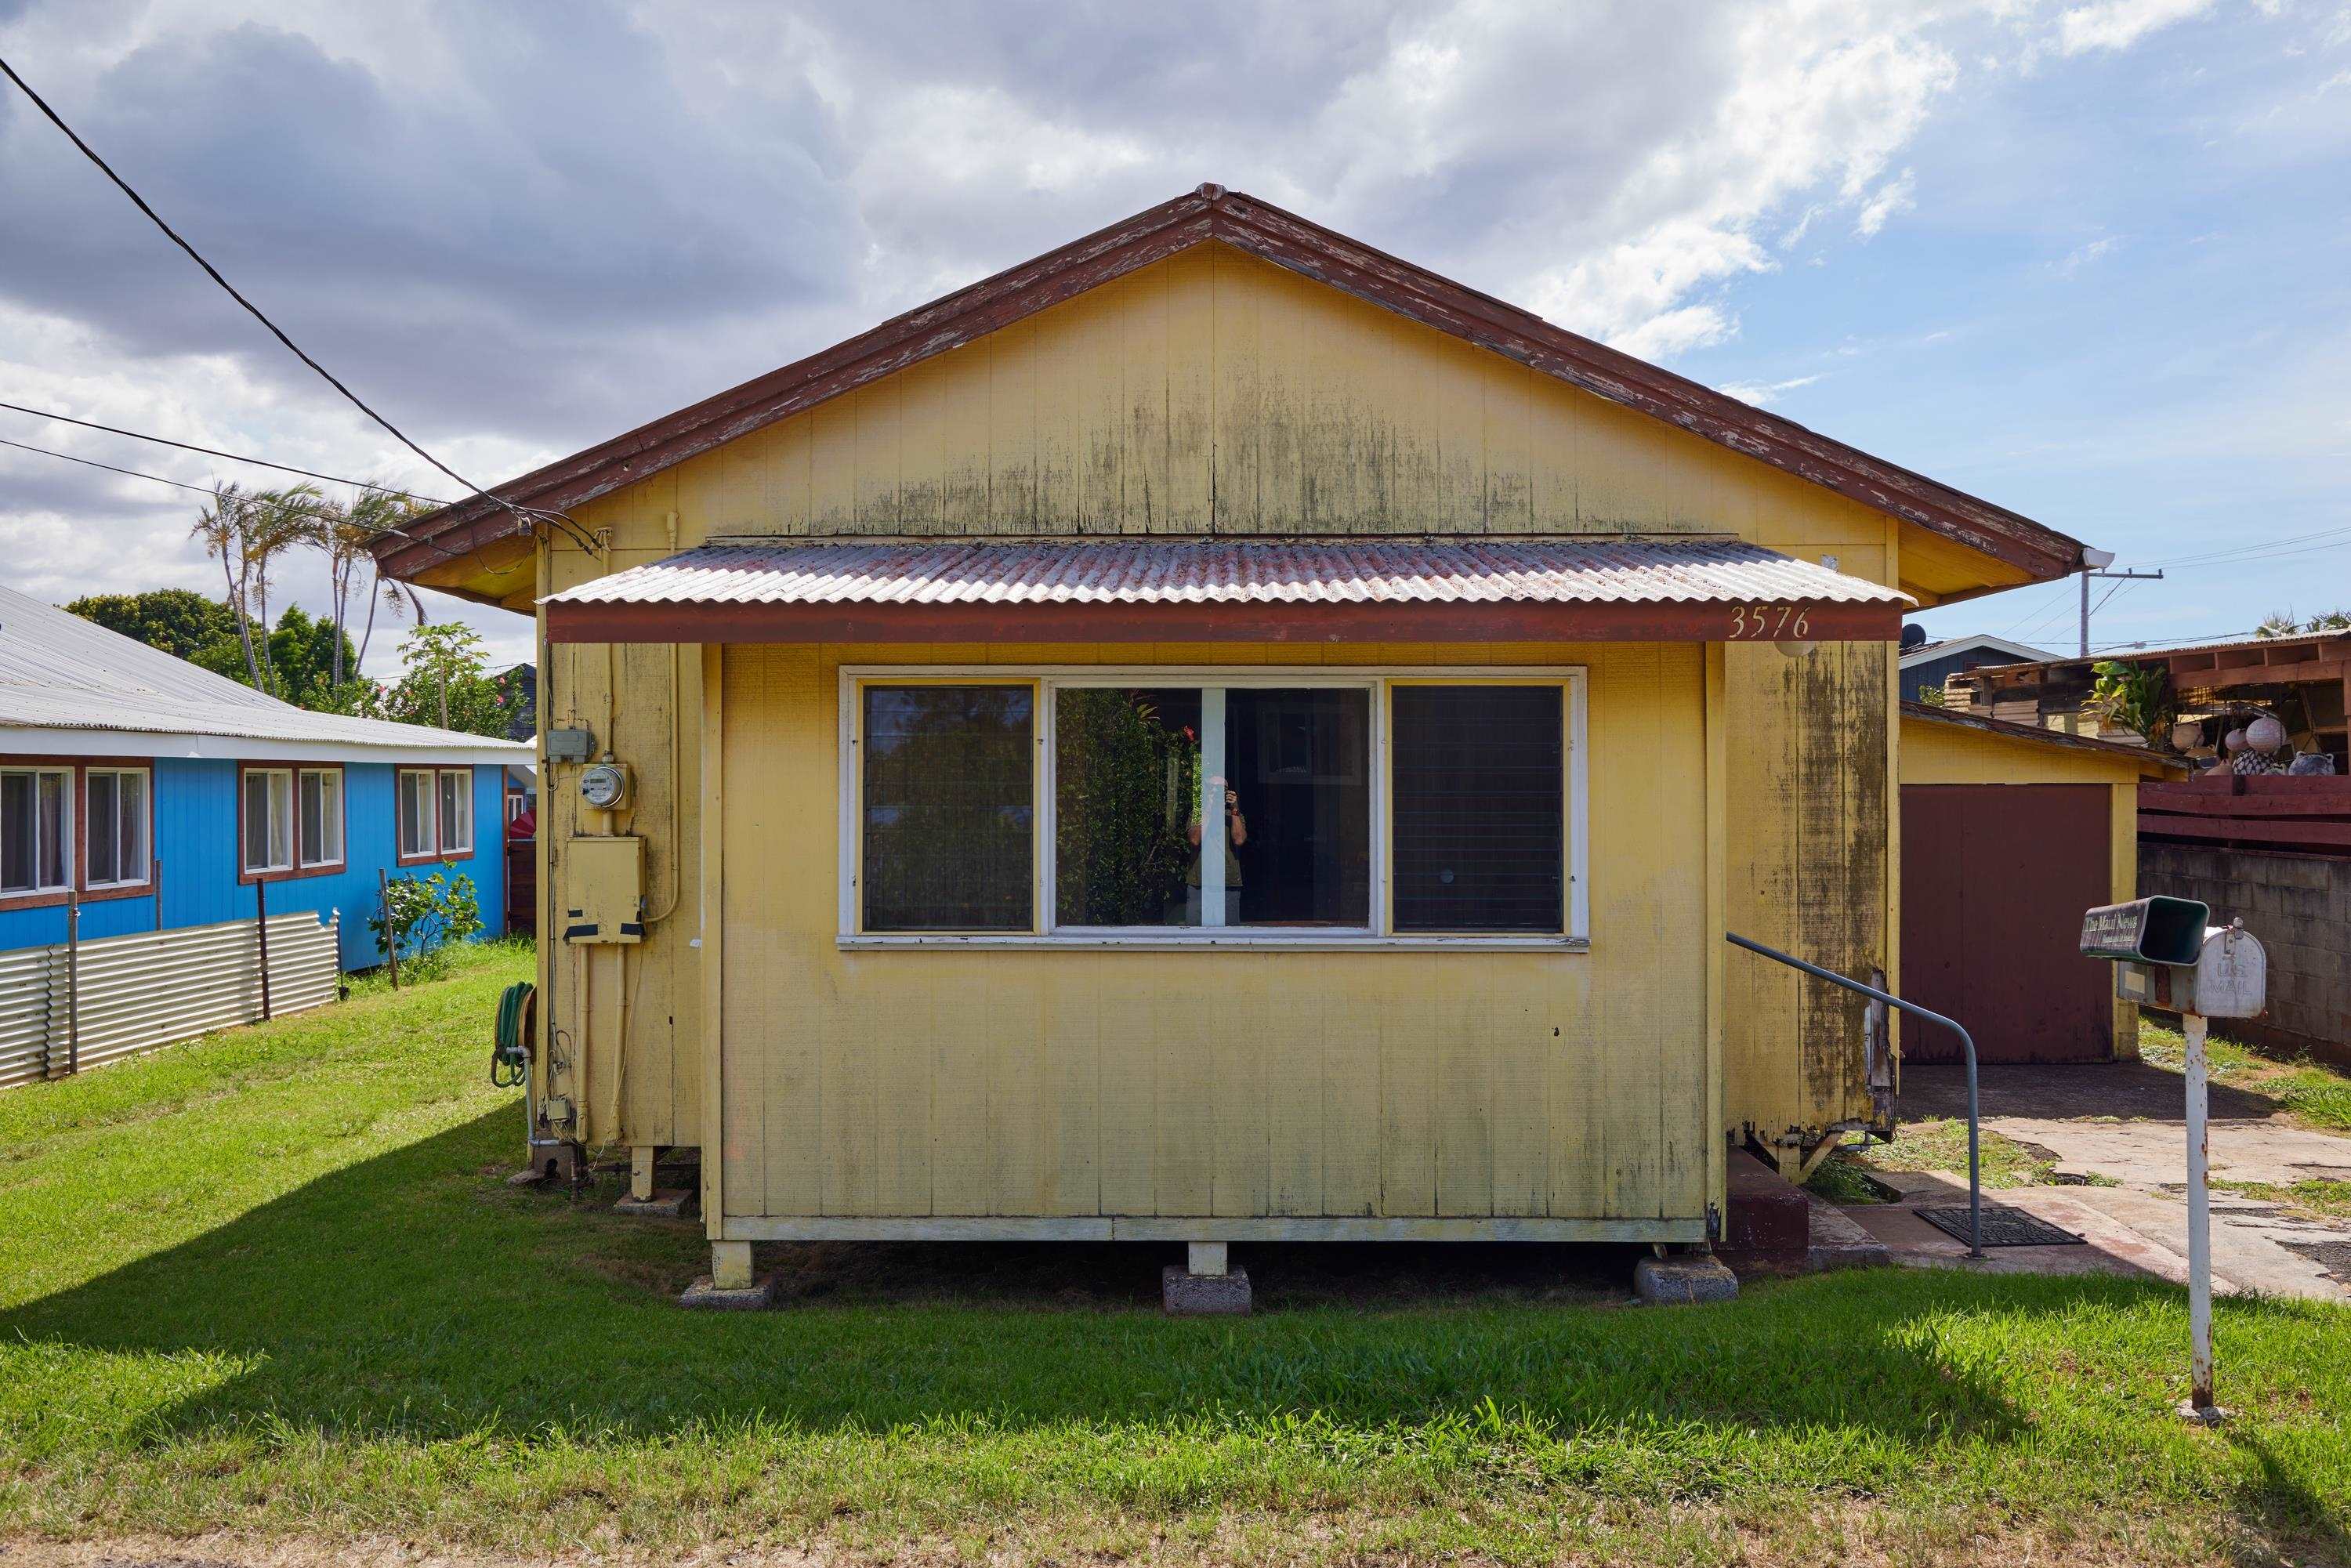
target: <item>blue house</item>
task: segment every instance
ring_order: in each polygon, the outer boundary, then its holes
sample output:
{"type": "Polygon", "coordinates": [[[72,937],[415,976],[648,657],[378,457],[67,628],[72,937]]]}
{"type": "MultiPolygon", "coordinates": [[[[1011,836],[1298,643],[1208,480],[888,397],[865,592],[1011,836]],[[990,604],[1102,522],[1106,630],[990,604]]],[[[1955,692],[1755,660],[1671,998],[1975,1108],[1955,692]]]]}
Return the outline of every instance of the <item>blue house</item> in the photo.
{"type": "Polygon", "coordinates": [[[445,866],[472,877],[488,932],[503,928],[506,769],[531,756],[529,744],[441,729],[307,712],[0,586],[0,952],[66,942],[69,904],[78,907],[78,941],[254,918],[260,900],[272,918],[298,912],[338,915],[342,968],[371,967],[383,956],[366,922],[379,909],[379,875],[421,874],[445,866]]]}

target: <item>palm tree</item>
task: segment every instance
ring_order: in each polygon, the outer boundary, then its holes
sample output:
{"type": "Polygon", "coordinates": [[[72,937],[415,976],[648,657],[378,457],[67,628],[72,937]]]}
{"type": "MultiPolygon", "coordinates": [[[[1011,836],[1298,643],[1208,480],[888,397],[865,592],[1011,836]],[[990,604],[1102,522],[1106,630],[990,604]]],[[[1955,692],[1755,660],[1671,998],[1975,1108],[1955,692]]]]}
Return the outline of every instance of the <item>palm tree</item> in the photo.
{"type": "Polygon", "coordinates": [[[267,637],[269,584],[277,558],[287,549],[311,538],[317,531],[323,496],[315,485],[306,482],[292,486],[258,492],[253,497],[252,523],[243,552],[251,565],[251,583],[262,627],[260,673],[268,683],[260,688],[277,695],[267,637]]]}
{"type": "Polygon", "coordinates": [[[360,488],[348,507],[322,501],[316,510],[311,538],[329,559],[333,636],[331,685],[339,689],[358,670],[344,670],[343,638],[354,594],[360,596],[368,606],[367,626],[356,653],[362,666],[376,610],[371,542],[419,514],[423,507],[397,495],[375,488],[360,488]]]}
{"type": "Polygon", "coordinates": [[[225,601],[235,615],[251,684],[256,690],[265,690],[249,622],[253,566],[247,545],[254,533],[253,517],[257,497],[233,482],[214,486],[213,504],[201,512],[190,533],[204,543],[207,555],[220,562],[224,570],[225,601]]]}
{"type": "Polygon", "coordinates": [[[213,503],[200,513],[190,532],[223,567],[225,600],[235,614],[250,681],[256,690],[272,693],[274,676],[267,640],[269,584],[277,556],[287,548],[308,538],[314,527],[319,492],[308,483],[280,489],[249,491],[231,483],[214,486],[213,503]],[[252,626],[257,615],[264,634],[256,640],[252,626]]]}

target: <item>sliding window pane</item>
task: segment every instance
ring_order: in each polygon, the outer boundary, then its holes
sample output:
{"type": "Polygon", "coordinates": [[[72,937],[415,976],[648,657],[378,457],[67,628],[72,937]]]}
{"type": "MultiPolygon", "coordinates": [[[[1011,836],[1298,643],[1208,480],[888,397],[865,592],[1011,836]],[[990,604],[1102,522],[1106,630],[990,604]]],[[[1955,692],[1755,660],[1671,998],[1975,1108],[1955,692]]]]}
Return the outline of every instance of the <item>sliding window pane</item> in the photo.
{"type": "Polygon", "coordinates": [[[1398,686],[1393,691],[1393,903],[1395,927],[1399,932],[1517,932],[1555,934],[1564,930],[1562,688],[1556,686],[1398,686]]]}
{"type": "Polygon", "coordinates": [[[121,775],[93,770],[87,777],[86,795],[89,821],[86,875],[88,886],[110,885],[122,880],[122,861],[119,838],[120,812],[118,792],[121,775]]]}
{"type": "Polygon", "coordinates": [[[270,843],[273,866],[290,867],[293,862],[293,828],[292,781],[290,773],[276,772],[269,775],[271,823],[270,843]]]}
{"type": "Polygon", "coordinates": [[[939,930],[1026,931],[1033,925],[1033,699],[1028,686],[868,686],[862,690],[862,879],[864,929],[876,932],[939,930]]]}
{"type": "Polygon", "coordinates": [[[1370,692],[1362,688],[1232,688],[1226,690],[1226,814],[1228,923],[1259,926],[1367,926],[1370,923],[1370,692]]]}
{"type": "Polygon", "coordinates": [[[1200,925],[1197,833],[1202,694],[1196,689],[1065,688],[1055,695],[1056,921],[1061,926],[1164,926],[1200,925]]]}
{"type": "Polygon", "coordinates": [[[17,893],[31,891],[37,885],[36,873],[37,817],[35,775],[28,771],[0,773],[0,892],[17,893]]]}
{"type": "Polygon", "coordinates": [[[142,771],[127,771],[118,775],[119,842],[121,860],[121,881],[132,883],[146,883],[152,873],[152,859],[148,840],[148,816],[146,796],[148,774],[142,771]]]}
{"type": "Polygon", "coordinates": [[[38,858],[42,887],[61,888],[68,885],[71,838],[68,781],[70,775],[61,772],[39,773],[39,828],[38,858]]]}

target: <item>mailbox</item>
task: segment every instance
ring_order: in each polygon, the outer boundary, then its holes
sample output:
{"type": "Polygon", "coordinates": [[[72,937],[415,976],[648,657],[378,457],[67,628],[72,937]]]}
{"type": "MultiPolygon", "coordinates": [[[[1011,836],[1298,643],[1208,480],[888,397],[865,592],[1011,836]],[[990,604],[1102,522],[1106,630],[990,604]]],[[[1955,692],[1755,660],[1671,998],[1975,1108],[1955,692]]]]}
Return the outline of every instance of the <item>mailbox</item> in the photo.
{"type": "Polygon", "coordinates": [[[2197,901],[2159,895],[2092,909],[2085,914],[2079,950],[2085,956],[2125,963],[2183,966],[2198,963],[2210,919],[2209,905],[2197,901]]]}
{"type": "Polygon", "coordinates": [[[2260,941],[2240,925],[2205,929],[2195,962],[2186,965],[2119,963],[2116,969],[2116,995],[2121,999],[2203,1018],[2246,1019],[2258,1017],[2265,1010],[2266,954],[2260,941]]]}

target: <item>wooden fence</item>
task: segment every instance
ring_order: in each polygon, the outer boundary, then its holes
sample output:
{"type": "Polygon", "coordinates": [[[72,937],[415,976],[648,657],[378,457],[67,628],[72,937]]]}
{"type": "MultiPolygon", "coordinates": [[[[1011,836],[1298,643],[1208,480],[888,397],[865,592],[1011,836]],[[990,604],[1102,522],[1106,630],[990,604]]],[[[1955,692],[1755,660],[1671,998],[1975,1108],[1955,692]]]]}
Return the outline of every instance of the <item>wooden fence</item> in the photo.
{"type": "Polygon", "coordinates": [[[2186,780],[2141,783],[2138,789],[2138,831],[2141,839],[2334,856],[2351,856],[2351,778],[2321,776],[2237,775],[2214,771],[2186,780]]]}

